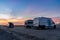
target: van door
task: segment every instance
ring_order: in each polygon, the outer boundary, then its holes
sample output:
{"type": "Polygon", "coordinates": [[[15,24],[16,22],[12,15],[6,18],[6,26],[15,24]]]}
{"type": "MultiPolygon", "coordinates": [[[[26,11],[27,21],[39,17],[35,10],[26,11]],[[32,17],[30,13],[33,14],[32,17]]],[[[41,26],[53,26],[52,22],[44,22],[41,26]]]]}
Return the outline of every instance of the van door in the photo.
{"type": "Polygon", "coordinates": [[[51,28],[51,20],[49,18],[48,23],[48,28],[51,28]]]}

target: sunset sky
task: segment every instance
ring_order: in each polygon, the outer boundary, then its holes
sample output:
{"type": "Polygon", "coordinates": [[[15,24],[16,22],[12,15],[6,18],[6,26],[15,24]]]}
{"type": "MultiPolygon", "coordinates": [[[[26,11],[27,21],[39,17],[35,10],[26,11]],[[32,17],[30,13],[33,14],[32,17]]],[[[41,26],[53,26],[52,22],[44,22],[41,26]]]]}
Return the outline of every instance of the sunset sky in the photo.
{"type": "MultiPolygon", "coordinates": [[[[56,22],[57,19],[58,18],[59,19],[60,19],[60,0],[0,0],[0,24],[4,24],[10,21],[15,23],[18,24],[23,24],[23,23],[26,19],[38,17],[44,16],[42,17],[49,17],[54,18],[56,22]],[[55,19],[54,17],[55,17],[57,18],[55,19]]],[[[60,22],[60,21],[59,21],[59,22],[60,22]]]]}

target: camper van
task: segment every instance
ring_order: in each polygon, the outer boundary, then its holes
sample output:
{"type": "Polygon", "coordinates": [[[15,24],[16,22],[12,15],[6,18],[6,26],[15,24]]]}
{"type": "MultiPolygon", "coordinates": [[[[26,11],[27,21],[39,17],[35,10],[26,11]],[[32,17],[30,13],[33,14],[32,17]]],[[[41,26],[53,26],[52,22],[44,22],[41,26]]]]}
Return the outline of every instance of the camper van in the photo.
{"type": "Polygon", "coordinates": [[[51,18],[41,17],[36,17],[38,18],[34,18],[33,23],[34,28],[41,29],[48,29],[52,28],[55,29],[56,27],[56,26],[52,19],[51,18]]]}
{"type": "Polygon", "coordinates": [[[25,23],[25,27],[27,28],[31,28],[33,25],[33,20],[26,20],[25,23]]]}

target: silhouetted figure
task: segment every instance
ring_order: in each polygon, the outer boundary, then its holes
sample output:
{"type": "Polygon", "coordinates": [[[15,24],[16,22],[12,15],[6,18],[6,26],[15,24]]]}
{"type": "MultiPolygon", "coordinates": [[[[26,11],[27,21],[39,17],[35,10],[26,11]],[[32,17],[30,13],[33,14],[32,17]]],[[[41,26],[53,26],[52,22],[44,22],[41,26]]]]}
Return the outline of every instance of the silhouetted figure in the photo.
{"type": "Polygon", "coordinates": [[[9,22],[9,28],[14,28],[14,24],[11,22],[9,22]]]}

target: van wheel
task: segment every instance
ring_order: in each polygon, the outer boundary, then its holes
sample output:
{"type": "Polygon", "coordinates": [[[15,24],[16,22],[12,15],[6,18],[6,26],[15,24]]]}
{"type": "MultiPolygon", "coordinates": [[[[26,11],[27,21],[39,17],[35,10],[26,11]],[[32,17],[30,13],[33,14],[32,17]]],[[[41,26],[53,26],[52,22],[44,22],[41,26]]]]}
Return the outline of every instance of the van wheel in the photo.
{"type": "Polygon", "coordinates": [[[28,26],[25,27],[28,28],[28,26]]]}
{"type": "Polygon", "coordinates": [[[44,29],[45,29],[45,25],[42,25],[41,28],[44,29]]]}
{"type": "Polygon", "coordinates": [[[26,28],[32,28],[30,26],[26,26],[26,28]]]}
{"type": "Polygon", "coordinates": [[[40,24],[37,28],[37,30],[40,30],[41,28],[40,24]]]}
{"type": "Polygon", "coordinates": [[[55,24],[53,29],[56,29],[56,25],[55,24]]]}
{"type": "Polygon", "coordinates": [[[37,30],[40,30],[42,28],[38,27],[37,26],[37,30]]]}
{"type": "Polygon", "coordinates": [[[31,28],[31,26],[28,27],[31,28]]]}

